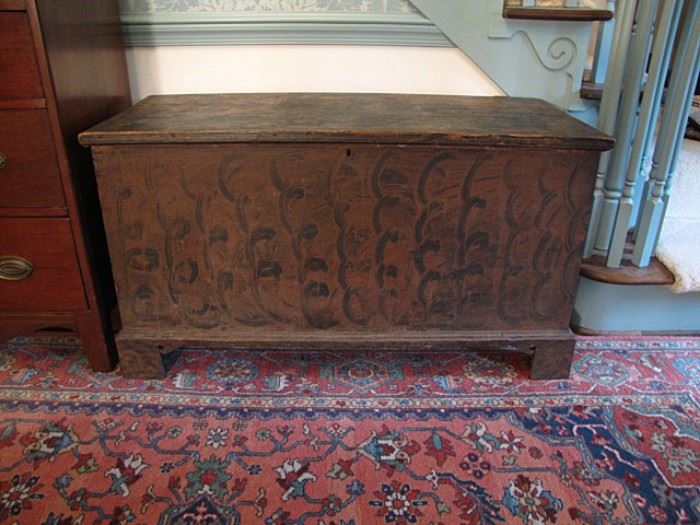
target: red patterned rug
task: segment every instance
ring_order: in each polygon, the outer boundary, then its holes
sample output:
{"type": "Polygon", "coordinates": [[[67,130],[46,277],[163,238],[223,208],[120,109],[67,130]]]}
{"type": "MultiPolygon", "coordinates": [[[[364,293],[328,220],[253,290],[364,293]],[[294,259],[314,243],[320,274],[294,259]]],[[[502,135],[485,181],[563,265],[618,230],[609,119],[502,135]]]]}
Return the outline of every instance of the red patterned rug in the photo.
{"type": "Polygon", "coordinates": [[[700,339],[682,338],[580,339],[571,380],[527,381],[528,359],[519,355],[423,354],[412,352],[260,352],[183,350],[174,355],[166,381],[123,380],[116,374],[90,373],[76,346],[18,339],[0,348],[0,524],[263,524],[267,525],[456,524],[700,524],[700,339]]]}

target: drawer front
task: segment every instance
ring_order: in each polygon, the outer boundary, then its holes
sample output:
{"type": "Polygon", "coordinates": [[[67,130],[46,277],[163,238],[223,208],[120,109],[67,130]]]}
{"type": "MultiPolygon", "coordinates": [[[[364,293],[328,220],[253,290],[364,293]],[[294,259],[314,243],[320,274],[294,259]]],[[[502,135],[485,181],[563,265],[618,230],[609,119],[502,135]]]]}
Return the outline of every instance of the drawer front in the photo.
{"type": "Polygon", "coordinates": [[[43,98],[43,92],[27,14],[23,12],[0,12],[0,98],[43,98]]]}
{"type": "Polygon", "coordinates": [[[87,306],[69,220],[60,219],[0,219],[0,311],[75,311],[85,309],[87,306]]]}
{"type": "Polygon", "coordinates": [[[48,117],[46,110],[0,110],[0,207],[64,207],[65,203],[48,117]]]}

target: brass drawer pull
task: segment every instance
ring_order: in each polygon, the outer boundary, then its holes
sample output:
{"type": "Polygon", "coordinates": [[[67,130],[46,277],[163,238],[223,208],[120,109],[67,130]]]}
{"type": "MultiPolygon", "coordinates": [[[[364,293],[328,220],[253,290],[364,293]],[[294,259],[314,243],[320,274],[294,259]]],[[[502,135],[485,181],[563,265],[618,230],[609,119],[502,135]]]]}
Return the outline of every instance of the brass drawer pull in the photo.
{"type": "Polygon", "coordinates": [[[6,166],[7,162],[7,158],[5,154],[1,151],[0,152],[0,170],[1,170],[6,166]]]}
{"type": "Polygon", "coordinates": [[[31,274],[33,270],[33,266],[31,262],[23,258],[16,256],[0,256],[0,280],[19,281],[28,278],[31,274]]]}

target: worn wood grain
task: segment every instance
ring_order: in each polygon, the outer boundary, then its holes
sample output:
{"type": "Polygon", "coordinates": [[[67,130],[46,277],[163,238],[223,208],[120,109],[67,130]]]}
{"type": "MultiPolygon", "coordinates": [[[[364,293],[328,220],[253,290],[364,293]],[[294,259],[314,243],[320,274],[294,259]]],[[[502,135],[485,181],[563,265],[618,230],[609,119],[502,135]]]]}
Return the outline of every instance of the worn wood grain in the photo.
{"type": "MultiPolygon", "coordinates": [[[[401,149],[384,145],[333,144],[246,144],[231,145],[95,147],[94,152],[124,328],[122,346],[129,355],[148,353],[136,333],[156,335],[167,341],[195,340],[254,346],[256,341],[269,347],[349,346],[442,348],[464,344],[469,334],[479,333],[482,344],[507,339],[498,334],[504,331],[567,333],[597,155],[589,152],[531,152],[526,158],[507,151],[417,146],[401,149]]],[[[570,334],[557,338],[566,354],[571,348],[570,334]]],[[[560,377],[565,359],[550,371],[560,377]]],[[[538,374],[547,376],[547,364],[538,364],[538,374]]]]}
{"type": "Polygon", "coordinates": [[[127,326],[152,326],[155,322],[167,328],[219,330],[355,330],[383,332],[387,330],[561,328],[568,326],[592,181],[590,174],[596,155],[567,152],[536,152],[516,158],[508,152],[416,147],[400,151],[392,147],[339,144],[304,147],[293,145],[199,146],[189,149],[166,146],[101,147],[94,151],[123,320],[127,326]]]}
{"type": "Polygon", "coordinates": [[[0,11],[4,10],[11,11],[22,11],[26,9],[26,5],[25,0],[0,0],[0,11]]]}
{"type": "Polygon", "coordinates": [[[35,0],[32,4],[33,20],[40,23],[41,38],[37,42],[39,62],[43,72],[50,72],[50,102],[49,107],[67,201],[71,210],[71,224],[76,241],[76,249],[89,305],[90,330],[83,330],[87,354],[93,368],[103,371],[111,369],[116,362],[116,353],[112,338],[110,314],[116,306],[116,301],[95,179],[90,154],[78,144],[77,136],[79,132],[124,110],[131,105],[125,55],[122,40],[118,0],[103,0],[96,2],[89,0],[35,0]]]}
{"type": "Polygon", "coordinates": [[[614,13],[608,9],[553,7],[528,7],[508,5],[504,5],[503,12],[503,17],[513,19],[556,21],[585,22],[601,22],[613,19],[614,13]]]}
{"type": "Polygon", "coordinates": [[[34,267],[33,271],[27,279],[19,281],[10,281],[0,280],[0,309],[7,311],[61,311],[80,310],[87,307],[69,223],[68,219],[20,219],[0,218],[0,255],[21,257],[30,261],[34,267]]]}
{"type": "Polygon", "coordinates": [[[64,207],[51,208],[37,207],[9,207],[5,208],[0,208],[0,214],[4,217],[64,217],[68,215],[68,208],[64,207]]]}
{"type": "Polygon", "coordinates": [[[483,147],[515,147],[533,149],[581,149],[604,150],[611,147],[612,139],[541,100],[503,97],[474,97],[419,95],[300,93],[294,94],[196,95],[153,96],[142,101],[129,110],[81,134],[81,142],[86,145],[101,144],[248,142],[347,142],[437,144],[483,147]]]}
{"type": "Polygon", "coordinates": [[[533,352],[533,378],[567,376],[573,341],[569,325],[599,150],[610,146],[612,140],[543,103],[527,100],[381,95],[330,95],[280,94],[155,97],[81,135],[82,142],[92,147],[123,326],[117,341],[126,375],[162,376],[161,349],[190,344],[277,348],[338,348],[503,349],[533,352]]]}
{"type": "Polygon", "coordinates": [[[19,313],[0,310],[0,340],[8,340],[18,336],[37,333],[48,332],[53,332],[72,335],[77,335],[78,331],[77,323],[75,315],[70,312],[33,313],[23,312],[19,313]]]}
{"type": "Polygon", "coordinates": [[[539,380],[542,379],[565,379],[569,378],[575,345],[575,341],[572,336],[568,341],[533,341],[532,346],[533,352],[530,375],[531,379],[539,380]]]}
{"type": "Polygon", "coordinates": [[[164,379],[167,369],[164,357],[180,346],[180,342],[167,342],[162,339],[158,341],[125,339],[118,337],[117,342],[119,354],[119,373],[126,378],[149,379],[164,379]]]}
{"type": "Polygon", "coordinates": [[[0,11],[0,80],[0,98],[14,99],[35,98],[43,98],[42,85],[34,52],[34,45],[30,29],[28,15],[21,11],[0,11]]]}
{"type": "Polygon", "coordinates": [[[606,266],[606,257],[597,255],[583,261],[581,267],[581,275],[590,279],[610,284],[625,285],[669,285],[674,283],[675,278],[670,270],[668,270],[657,258],[652,258],[649,267],[639,268],[631,263],[631,253],[624,256],[620,268],[610,268],[606,266]]]}
{"type": "Polygon", "coordinates": [[[0,171],[0,208],[65,207],[65,200],[48,115],[44,109],[37,110],[10,110],[0,111],[0,151],[5,156],[6,164],[0,171]]]}
{"type": "Polygon", "coordinates": [[[43,98],[28,98],[24,99],[0,99],[0,110],[13,109],[41,109],[46,108],[46,100],[43,98]]]}
{"type": "Polygon", "coordinates": [[[167,362],[172,360],[168,354],[180,347],[209,349],[215,347],[274,350],[303,349],[314,350],[333,350],[343,352],[353,352],[359,350],[419,350],[437,358],[442,351],[516,352],[530,354],[534,363],[530,374],[533,379],[562,378],[568,376],[574,341],[574,337],[569,330],[553,331],[433,331],[427,336],[424,332],[409,331],[384,334],[360,332],[337,333],[331,338],[322,333],[307,332],[291,335],[272,332],[238,332],[232,342],[231,335],[191,330],[185,334],[164,330],[157,333],[147,330],[127,328],[119,333],[117,337],[120,359],[119,372],[127,378],[163,379],[167,372],[167,362]]]}

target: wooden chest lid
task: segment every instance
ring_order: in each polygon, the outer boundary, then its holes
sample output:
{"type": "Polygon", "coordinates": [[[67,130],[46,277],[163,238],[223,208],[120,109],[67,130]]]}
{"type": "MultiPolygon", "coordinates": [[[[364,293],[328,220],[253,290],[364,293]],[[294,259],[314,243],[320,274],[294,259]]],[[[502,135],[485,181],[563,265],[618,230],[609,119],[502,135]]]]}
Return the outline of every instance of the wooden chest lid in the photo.
{"type": "Polygon", "coordinates": [[[332,142],[457,145],[479,147],[516,147],[521,148],[606,150],[612,147],[613,139],[542,100],[522,98],[381,94],[277,93],[273,94],[236,94],[162,95],[149,97],[122,113],[82,133],[79,138],[83,145],[129,144],[277,142],[332,142]]]}

